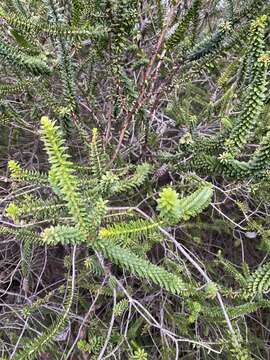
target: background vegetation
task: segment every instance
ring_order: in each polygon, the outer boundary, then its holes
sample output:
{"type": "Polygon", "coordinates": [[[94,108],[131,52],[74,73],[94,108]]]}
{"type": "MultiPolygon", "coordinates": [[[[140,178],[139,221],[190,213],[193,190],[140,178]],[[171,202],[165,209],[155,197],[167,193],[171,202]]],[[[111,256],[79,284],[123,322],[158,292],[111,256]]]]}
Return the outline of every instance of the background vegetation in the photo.
{"type": "Polygon", "coordinates": [[[267,0],[5,0],[0,4],[0,155],[1,159],[0,278],[0,359],[121,359],[136,360],[159,359],[231,359],[244,360],[269,358],[270,253],[270,147],[269,46],[270,4],[267,0]]]}

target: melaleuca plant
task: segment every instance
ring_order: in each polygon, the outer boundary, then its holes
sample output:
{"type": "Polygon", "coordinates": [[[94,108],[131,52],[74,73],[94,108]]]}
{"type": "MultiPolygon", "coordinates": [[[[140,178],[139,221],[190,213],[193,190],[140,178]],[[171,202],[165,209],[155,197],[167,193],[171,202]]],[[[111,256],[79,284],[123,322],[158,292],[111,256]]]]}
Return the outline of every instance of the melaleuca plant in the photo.
{"type": "MultiPolygon", "coordinates": [[[[268,175],[269,167],[269,153],[268,149],[269,141],[269,134],[267,121],[261,121],[264,110],[267,104],[266,99],[267,87],[268,81],[269,55],[267,51],[266,36],[266,28],[268,23],[268,19],[266,15],[262,15],[251,22],[249,31],[250,39],[246,51],[241,60],[247,64],[239,71],[243,81],[238,80],[229,88],[230,92],[224,94],[226,103],[231,101],[229,106],[233,105],[240,115],[222,118],[221,131],[213,135],[202,138],[197,136],[194,130],[182,137],[179,143],[180,152],[177,160],[189,157],[189,161],[186,161],[178,168],[183,169],[192,170],[206,174],[223,175],[238,179],[255,177],[261,179],[268,175]],[[255,138],[259,143],[255,152],[251,152],[248,146],[248,141],[255,138]],[[231,100],[234,91],[238,94],[237,86],[242,93],[239,93],[240,103],[231,100]]],[[[221,84],[225,79],[220,79],[221,84]]],[[[232,69],[236,70],[233,65],[232,69]]]]}
{"type": "Polygon", "coordinates": [[[0,297],[0,357],[7,359],[129,359],[230,358],[235,359],[268,358],[267,340],[269,303],[269,227],[269,80],[269,2],[262,0],[189,1],[85,0],[6,0],[0,4],[1,37],[0,44],[0,152],[1,156],[0,297]],[[40,114],[48,114],[40,123],[40,114]]]}
{"type": "MultiPolygon", "coordinates": [[[[174,197],[168,196],[166,189],[162,191],[158,201],[161,219],[145,220],[140,219],[120,223],[107,227],[102,226],[103,219],[108,211],[107,202],[101,195],[108,196],[121,189],[121,180],[114,178],[110,179],[106,173],[95,183],[90,181],[91,187],[96,185],[97,191],[91,188],[92,196],[87,204],[79,191],[80,187],[87,185],[88,180],[81,183],[74,174],[74,167],[67,153],[61,133],[60,128],[44,116],[41,121],[42,136],[51,166],[48,178],[48,183],[59,197],[72,217],[73,226],[62,224],[45,229],[41,235],[41,240],[48,244],[53,245],[60,243],[77,245],[81,243],[85,243],[100,251],[117,263],[144,277],[148,274],[147,267],[149,268],[149,277],[155,282],[174,292],[178,292],[185,289],[184,284],[178,279],[164,270],[158,268],[144,260],[138,258],[124,249],[120,250],[113,242],[120,238],[127,238],[131,237],[135,240],[142,235],[147,235],[158,228],[165,218],[167,223],[178,221],[194,216],[209,204],[212,194],[211,185],[206,185],[190,196],[179,200],[177,193],[171,189],[169,192],[173,193],[174,197]],[[140,264],[138,268],[135,263],[140,264]]],[[[99,152],[96,146],[97,138],[97,130],[94,128],[91,146],[92,172],[97,176],[97,167],[102,165],[99,152]]],[[[32,175],[28,179],[23,170],[18,171],[18,166],[11,162],[10,167],[12,175],[21,181],[32,181],[32,175]]],[[[11,203],[6,212],[14,218],[19,214],[26,215],[19,211],[15,211],[16,205],[11,203]]],[[[130,182],[129,187],[133,187],[134,183],[130,182]]],[[[138,178],[135,185],[139,184],[140,180],[138,178]]],[[[89,194],[87,187],[84,191],[89,194]]],[[[45,209],[47,204],[43,203],[45,209]]],[[[100,175],[101,168],[98,171],[100,175]]],[[[127,186],[122,188],[126,190],[127,186]]]]}
{"type": "MultiPolygon", "coordinates": [[[[58,212],[58,217],[54,221],[55,225],[44,228],[40,234],[35,232],[34,227],[30,232],[31,236],[27,240],[42,245],[55,246],[61,244],[67,246],[85,246],[95,252],[100,254],[130,273],[166,289],[170,293],[188,297],[191,285],[178,275],[152,263],[145,257],[139,256],[130,250],[119,245],[119,239],[129,244],[131,239],[138,247],[143,236],[145,243],[154,232],[159,232],[161,225],[171,225],[196,215],[209,205],[213,192],[210,184],[204,184],[192,194],[182,199],[172,188],[166,188],[161,191],[157,207],[160,213],[155,217],[144,220],[133,214],[135,219],[128,221],[116,221],[119,209],[109,206],[109,200],[112,195],[139,185],[151,171],[151,167],[145,165],[135,174],[135,180],[129,182],[114,175],[102,166],[103,149],[99,146],[98,133],[95,128],[92,133],[92,141],[90,147],[90,176],[81,180],[75,173],[75,164],[70,160],[61,129],[47,117],[41,117],[41,136],[51,165],[48,175],[25,171],[14,161],[10,162],[11,175],[16,182],[40,183],[40,178],[46,179],[44,186],[51,188],[54,193],[50,199],[35,201],[32,206],[27,196],[23,202],[11,203],[7,209],[7,213],[18,225],[22,218],[25,222],[28,216],[43,219],[45,214],[50,214],[50,207],[58,212]],[[114,220],[112,225],[105,225],[107,214],[114,220]],[[59,211],[59,206],[63,211],[63,219],[59,211]]],[[[33,358],[49,346],[54,336],[62,327],[65,317],[60,317],[60,322],[55,323],[50,331],[27,345],[27,351],[19,352],[17,358],[24,358],[24,353],[27,358],[33,358]]],[[[135,212],[135,208],[125,207],[124,211],[127,215],[131,212],[135,212]]],[[[46,218],[46,223],[50,223],[50,219],[46,218]]],[[[116,314],[120,311],[115,309],[116,314]]]]}

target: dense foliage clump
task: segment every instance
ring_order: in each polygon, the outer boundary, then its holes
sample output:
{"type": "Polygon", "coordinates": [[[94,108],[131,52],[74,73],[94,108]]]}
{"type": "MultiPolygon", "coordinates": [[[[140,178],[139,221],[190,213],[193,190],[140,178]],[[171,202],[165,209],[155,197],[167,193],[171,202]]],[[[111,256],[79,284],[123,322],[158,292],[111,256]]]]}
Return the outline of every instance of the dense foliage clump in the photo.
{"type": "Polygon", "coordinates": [[[270,4],[264,0],[213,0],[164,1],[124,0],[6,0],[0,4],[1,35],[0,46],[1,205],[0,244],[0,359],[125,359],[136,360],[159,359],[266,359],[268,355],[270,268],[270,234],[269,230],[270,190],[269,46],[270,4]]]}

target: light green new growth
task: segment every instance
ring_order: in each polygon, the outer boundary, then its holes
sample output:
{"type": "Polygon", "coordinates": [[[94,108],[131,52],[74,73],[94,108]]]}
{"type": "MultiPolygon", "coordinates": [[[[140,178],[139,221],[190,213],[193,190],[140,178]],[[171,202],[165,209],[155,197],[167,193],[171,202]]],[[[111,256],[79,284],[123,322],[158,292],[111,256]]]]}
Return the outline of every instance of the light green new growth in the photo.
{"type": "Polygon", "coordinates": [[[146,353],[144,349],[138,348],[140,349],[135,350],[134,353],[134,355],[128,360],[149,360],[148,354],[146,353]]]}
{"type": "Polygon", "coordinates": [[[197,215],[209,205],[213,194],[213,190],[210,184],[206,184],[206,185],[200,188],[190,195],[179,200],[179,196],[176,191],[169,187],[163,189],[160,194],[160,198],[157,200],[158,204],[158,209],[160,212],[160,216],[170,223],[176,223],[182,219],[187,220],[192,217],[197,215]]]}
{"type": "Polygon", "coordinates": [[[44,174],[37,171],[31,170],[32,171],[22,169],[18,162],[14,161],[15,160],[10,160],[8,163],[8,167],[10,171],[12,179],[13,179],[20,182],[32,183],[40,185],[49,185],[48,177],[44,174]]]}
{"type": "Polygon", "coordinates": [[[41,120],[41,128],[42,138],[44,142],[46,151],[47,151],[51,165],[51,170],[55,183],[58,187],[63,197],[66,201],[71,215],[74,217],[75,223],[77,223],[79,228],[86,234],[89,232],[90,228],[86,209],[82,200],[78,193],[78,182],[74,172],[72,164],[69,160],[69,156],[66,152],[66,148],[64,145],[64,141],[60,135],[60,128],[53,122],[49,118],[44,116],[41,120]]]}
{"type": "Polygon", "coordinates": [[[139,219],[134,221],[128,222],[117,223],[105,228],[101,228],[99,232],[99,237],[103,239],[107,239],[116,240],[119,238],[132,238],[136,240],[139,237],[143,236],[147,236],[151,234],[156,231],[158,227],[163,223],[161,222],[155,222],[144,220],[139,219]]]}
{"type": "Polygon", "coordinates": [[[126,299],[123,299],[121,300],[114,306],[113,311],[114,315],[119,317],[120,316],[125,312],[128,307],[129,303],[130,302],[126,299]]]}
{"type": "Polygon", "coordinates": [[[170,187],[166,187],[160,192],[160,196],[158,200],[157,201],[158,205],[157,208],[160,212],[160,216],[165,219],[169,222],[175,223],[179,220],[182,213],[181,207],[180,206],[180,202],[178,193],[173,189],[170,187]]]}

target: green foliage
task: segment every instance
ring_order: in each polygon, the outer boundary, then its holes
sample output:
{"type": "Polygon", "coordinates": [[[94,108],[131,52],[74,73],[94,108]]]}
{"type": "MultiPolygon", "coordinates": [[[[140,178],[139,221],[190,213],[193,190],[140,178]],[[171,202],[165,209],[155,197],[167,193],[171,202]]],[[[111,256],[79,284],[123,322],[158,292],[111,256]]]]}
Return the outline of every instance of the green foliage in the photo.
{"type": "Polygon", "coordinates": [[[231,25],[228,23],[224,23],[220,28],[220,29],[215,32],[212,36],[205,39],[201,41],[201,43],[195,45],[195,49],[191,53],[187,55],[187,60],[189,61],[193,61],[198,60],[217,51],[221,45],[221,42],[225,39],[227,32],[231,31],[231,25]]]}
{"type": "Polygon", "coordinates": [[[206,184],[194,192],[190,195],[181,199],[180,202],[180,207],[182,210],[181,217],[183,220],[187,220],[197,215],[205,209],[210,204],[213,193],[213,190],[211,185],[210,184],[206,184]]]}
{"type": "MultiPolygon", "coordinates": [[[[102,27],[97,27],[93,28],[89,27],[84,28],[69,26],[60,22],[58,23],[51,23],[39,21],[32,19],[31,23],[26,16],[19,13],[13,14],[5,12],[4,9],[0,9],[0,14],[3,19],[11,26],[16,29],[21,31],[29,36],[29,35],[34,36],[41,34],[49,35],[55,37],[62,36],[67,39],[80,40],[90,37],[103,36],[106,30],[102,27]]],[[[78,14],[74,17],[73,23],[74,25],[78,23],[78,14]]]]}
{"type": "Polygon", "coordinates": [[[124,311],[128,308],[128,304],[129,304],[127,299],[123,299],[120,301],[114,306],[113,311],[116,317],[117,315],[118,317],[122,315],[124,311]]]}
{"type": "Polygon", "coordinates": [[[78,182],[73,173],[74,171],[68,155],[62,138],[59,133],[60,128],[58,127],[46,117],[41,118],[41,129],[46,151],[47,151],[51,165],[50,176],[50,180],[54,187],[56,187],[60,191],[68,205],[69,210],[79,227],[84,233],[88,233],[89,227],[87,213],[82,200],[78,193],[78,182]]]}
{"type": "Polygon", "coordinates": [[[222,258],[221,255],[222,254],[219,254],[219,258],[218,260],[223,266],[226,272],[231,275],[234,279],[236,281],[241,285],[245,287],[247,282],[246,279],[238,269],[231,263],[227,260],[222,258]]]}
{"type": "Polygon", "coordinates": [[[247,278],[247,284],[245,288],[244,289],[245,297],[250,298],[257,297],[261,297],[269,291],[270,285],[270,263],[268,262],[261,266],[247,278]]]}
{"type": "Polygon", "coordinates": [[[252,360],[250,353],[246,347],[241,344],[241,342],[243,342],[240,335],[238,334],[236,334],[231,340],[231,346],[229,350],[231,358],[233,359],[240,360],[252,360]]]}
{"type": "Polygon", "coordinates": [[[36,197],[38,196],[33,196],[29,195],[22,198],[19,201],[11,202],[6,209],[6,214],[12,217],[9,212],[13,210],[16,216],[14,217],[17,221],[21,218],[32,218],[36,220],[42,220],[46,219],[48,221],[53,221],[59,218],[60,215],[64,216],[64,215],[68,214],[64,203],[59,203],[57,198],[55,197],[46,200],[36,197]]]}
{"type": "Polygon", "coordinates": [[[60,243],[64,245],[73,244],[73,245],[82,243],[83,242],[87,240],[85,238],[78,228],[58,225],[60,226],[56,226],[49,228],[45,229],[42,234],[42,239],[46,244],[53,245],[60,243]]]}
{"type": "Polygon", "coordinates": [[[202,0],[194,0],[193,4],[192,5],[182,20],[181,19],[175,30],[169,37],[167,41],[167,46],[168,48],[172,48],[174,47],[182,41],[184,40],[184,37],[189,25],[192,20],[195,20],[198,15],[199,10],[201,5],[202,0]]]}
{"type": "Polygon", "coordinates": [[[72,305],[74,293],[74,289],[72,287],[71,292],[66,301],[66,305],[63,313],[53,325],[49,328],[48,328],[46,332],[39,336],[34,339],[29,340],[24,346],[23,350],[16,353],[14,359],[20,360],[25,359],[29,360],[34,359],[47,349],[47,348],[51,346],[53,342],[55,337],[63,330],[68,320],[68,316],[70,309],[72,305]]]}
{"type": "Polygon", "coordinates": [[[14,228],[4,227],[0,227],[0,234],[7,235],[12,235],[16,238],[22,242],[25,242],[30,243],[28,242],[34,243],[38,243],[41,241],[40,236],[33,231],[27,229],[21,228],[14,228]]]}
{"type": "Polygon", "coordinates": [[[127,177],[129,178],[118,180],[114,187],[113,192],[118,193],[124,192],[140,186],[146,181],[149,176],[150,172],[151,174],[152,167],[151,165],[147,163],[137,165],[132,176],[127,177]]]}
{"type": "MultiPolygon", "coordinates": [[[[113,244],[109,239],[114,239],[121,236],[130,237],[138,236],[137,234],[148,235],[151,230],[159,225],[159,223],[146,222],[141,220],[131,223],[118,224],[108,228],[104,228],[99,231],[98,239],[93,238],[93,234],[96,232],[95,228],[99,226],[106,212],[106,207],[103,206],[103,200],[100,207],[98,201],[88,216],[87,208],[80,195],[78,189],[78,182],[74,172],[74,167],[68,156],[61,134],[60,128],[53,122],[46,117],[42,117],[41,122],[41,133],[51,165],[50,174],[50,181],[53,187],[59,190],[60,194],[66,202],[67,206],[75,224],[75,227],[60,225],[45,229],[42,235],[42,240],[49,245],[55,245],[61,243],[62,245],[88,243],[94,250],[99,251],[106,257],[121,267],[128,270],[142,278],[145,278],[173,293],[180,293],[187,290],[187,288],[183,281],[177,276],[151,263],[147,260],[141,258],[131,252],[113,244]]],[[[180,206],[179,213],[182,218],[186,219],[197,214],[208,205],[212,194],[212,189],[207,185],[188,197],[178,200],[177,194],[173,192],[173,200],[177,200],[176,204],[180,206]]],[[[169,211],[175,212],[175,204],[169,196],[169,203],[165,198],[165,204],[169,211]]],[[[98,159],[98,150],[96,154],[97,161],[101,170],[101,163],[98,159]]],[[[13,168],[17,168],[17,164],[12,164],[13,168]]],[[[164,201],[164,193],[161,197],[164,201]]]]}
{"type": "Polygon", "coordinates": [[[198,214],[209,205],[213,192],[211,185],[207,184],[190,195],[181,199],[178,198],[178,194],[170,187],[163,189],[158,200],[158,208],[160,211],[160,216],[170,223],[174,223],[179,221],[180,219],[187,220],[194,216],[198,214]]]}
{"type": "Polygon", "coordinates": [[[138,348],[140,349],[135,350],[134,355],[129,359],[132,360],[147,360],[149,359],[148,354],[144,351],[146,350],[142,349],[138,348]]]}
{"type": "MultiPolygon", "coordinates": [[[[265,31],[267,24],[267,15],[262,15],[252,21],[250,28],[250,39],[247,50],[248,67],[244,74],[245,80],[245,84],[244,93],[239,96],[241,101],[240,108],[240,114],[236,119],[230,118],[227,125],[218,133],[209,137],[202,138],[193,133],[188,142],[183,137],[180,141],[179,146],[182,152],[182,159],[186,156],[190,156],[190,161],[179,169],[195,170],[204,174],[224,175],[238,179],[245,178],[265,178],[269,167],[268,128],[260,124],[259,120],[264,110],[266,104],[265,101],[267,88],[268,54],[265,50],[266,46],[265,41],[265,31]],[[252,138],[259,136],[259,145],[253,155],[247,148],[248,141],[252,138]],[[246,159],[237,159],[236,156],[246,159]]],[[[232,62],[219,80],[220,85],[228,82],[228,77],[227,72],[231,74],[231,66],[234,70],[236,62],[232,62]]],[[[233,91],[227,93],[231,96],[240,79],[238,77],[233,85],[228,91],[233,91]]],[[[239,111],[239,105],[235,108],[239,111]]]]}
{"type": "MultiPolygon", "coordinates": [[[[257,121],[263,109],[266,89],[266,81],[268,56],[263,54],[264,48],[264,33],[265,23],[267,18],[264,16],[254,21],[251,31],[250,56],[249,56],[253,79],[252,79],[244,99],[244,107],[241,115],[239,119],[233,127],[230,135],[228,139],[226,139],[225,146],[230,154],[234,157],[239,152],[246,143],[249,136],[256,126],[257,121]]],[[[222,159],[226,159],[226,155],[222,153],[222,159]]]]}
{"type": "Polygon", "coordinates": [[[18,220],[20,214],[20,210],[14,203],[10,203],[6,209],[6,212],[7,216],[11,218],[14,222],[18,220]]]}
{"type": "Polygon", "coordinates": [[[136,241],[138,237],[143,236],[147,237],[148,236],[155,232],[158,227],[162,223],[143,220],[139,219],[134,221],[119,223],[114,224],[111,226],[105,228],[101,228],[99,232],[99,236],[103,239],[118,240],[119,238],[123,238],[132,239],[136,241]]]}
{"type": "Polygon", "coordinates": [[[153,283],[162,287],[168,291],[174,294],[180,294],[186,291],[187,287],[182,280],[177,276],[169,272],[162,268],[151,263],[147,260],[142,259],[131,252],[116,245],[112,246],[110,241],[106,240],[99,240],[92,246],[98,251],[102,252],[104,255],[106,257],[121,267],[133,273],[142,278],[150,279],[153,283]]]}
{"type": "MultiPolygon", "coordinates": [[[[226,309],[230,317],[230,318],[234,319],[242,317],[249,314],[254,313],[260,309],[267,308],[270,306],[270,304],[268,300],[259,300],[261,301],[253,302],[246,302],[240,305],[239,305],[228,307],[226,309]]],[[[211,306],[212,307],[203,307],[201,313],[202,311],[203,316],[209,321],[214,321],[212,322],[218,321],[223,322],[223,314],[220,308],[215,307],[211,306]]]]}
{"type": "Polygon", "coordinates": [[[72,26],[78,26],[80,24],[80,20],[83,10],[83,3],[79,0],[72,0],[72,4],[71,2],[72,7],[71,11],[71,15],[72,21],[71,19],[72,26]]]}
{"type": "Polygon", "coordinates": [[[98,131],[95,127],[92,132],[92,139],[90,147],[90,152],[91,170],[95,178],[100,179],[104,172],[106,168],[106,157],[102,148],[102,146],[100,140],[98,136],[98,131]]]}
{"type": "Polygon", "coordinates": [[[116,57],[122,52],[127,44],[127,40],[129,35],[131,35],[134,29],[136,19],[138,15],[137,12],[137,0],[121,0],[117,1],[113,0],[109,0],[107,4],[106,16],[110,30],[112,36],[114,40],[113,43],[113,51],[116,57]]]}
{"type": "Polygon", "coordinates": [[[178,221],[181,215],[181,210],[179,196],[176,191],[171,188],[172,187],[167,187],[162,190],[160,194],[160,197],[157,202],[158,202],[158,207],[157,207],[160,212],[161,217],[164,218],[173,223],[178,221]]]}
{"type": "Polygon", "coordinates": [[[23,53],[20,49],[11,47],[11,46],[1,41],[0,44],[0,56],[3,61],[12,66],[20,70],[24,70],[27,74],[31,73],[37,76],[40,75],[50,75],[51,71],[44,58],[44,56],[31,56],[23,53]]]}
{"type": "Polygon", "coordinates": [[[260,60],[263,55],[265,51],[265,30],[267,22],[267,15],[263,15],[252,22],[250,33],[251,39],[250,37],[250,42],[248,54],[248,70],[249,84],[256,77],[257,73],[260,69],[260,60]]]}
{"type": "Polygon", "coordinates": [[[10,160],[8,163],[8,167],[10,171],[12,179],[16,180],[15,181],[32,183],[40,185],[48,185],[48,178],[46,175],[36,171],[30,170],[30,171],[22,169],[18,162],[14,161],[15,160],[10,160]]]}
{"type": "Polygon", "coordinates": [[[265,359],[268,355],[266,337],[269,313],[269,242],[270,106],[268,93],[269,83],[269,3],[262,0],[191,1],[83,0],[7,0],[0,5],[1,32],[0,51],[1,82],[0,87],[1,165],[0,288],[1,308],[0,357],[7,359],[71,358],[168,359],[184,358],[217,359],[265,359]],[[72,268],[72,285],[69,279],[72,268]]]}
{"type": "MultiPolygon", "coordinates": [[[[96,250],[101,252],[106,257],[121,267],[128,270],[142,278],[145,278],[173,293],[179,293],[186,290],[186,287],[180,278],[155,265],[151,264],[149,261],[142,259],[131,252],[111,243],[110,241],[101,239],[94,242],[91,246],[96,250]]],[[[46,229],[42,235],[42,239],[46,244],[55,245],[59,243],[64,244],[79,244],[87,241],[87,238],[78,230],[79,229],[61,226],[46,229]]]]}
{"type": "Polygon", "coordinates": [[[25,279],[27,279],[29,276],[31,267],[32,255],[33,247],[34,249],[32,242],[29,240],[24,240],[22,244],[22,264],[21,266],[22,270],[22,274],[25,279]]]}
{"type": "Polygon", "coordinates": [[[23,81],[19,81],[15,84],[0,84],[0,96],[2,97],[7,95],[11,95],[17,92],[21,92],[22,91],[26,88],[34,84],[31,81],[27,80],[21,80],[23,81]]]}
{"type": "Polygon", "coordinates": [[[263,137],[259,146],[256,150],[252,158],[250,159],[249,164],[250,168],[253,173],[255,173],[258,171],[263,171],[263,170],[268,168],[270,157],[270,131],[267,131],[267,132],[264,137],[263,137]]]}
{"type": "Polygon", "coordinates": [[[103,340],[104,340],[102,337],[94,336],[89,340],[91,341],[87,342],[86,340],[79,340],[77,344],[78,348],[83,351],[90,354],[92,353],[94,354],[98,354],[99,350],[101,349],[103,340]]]}

